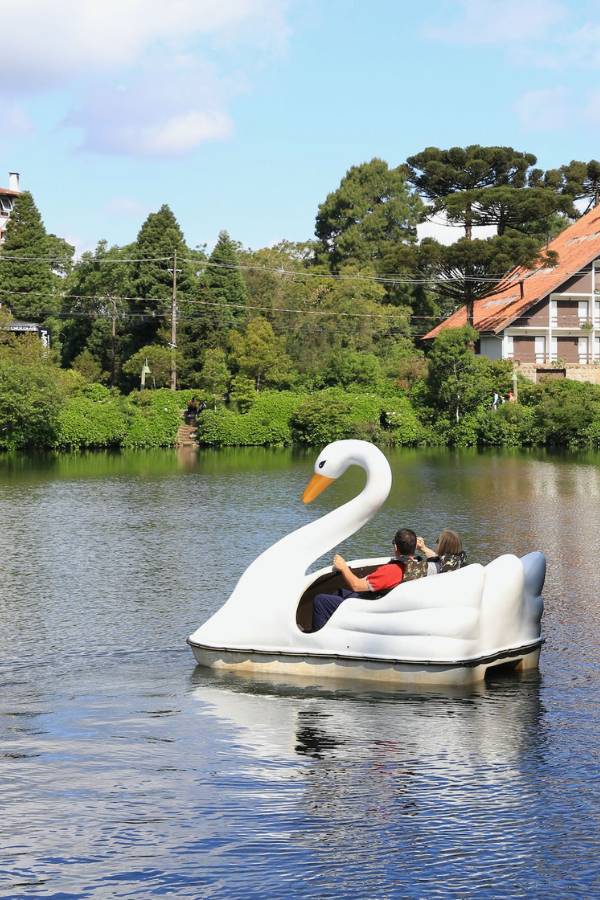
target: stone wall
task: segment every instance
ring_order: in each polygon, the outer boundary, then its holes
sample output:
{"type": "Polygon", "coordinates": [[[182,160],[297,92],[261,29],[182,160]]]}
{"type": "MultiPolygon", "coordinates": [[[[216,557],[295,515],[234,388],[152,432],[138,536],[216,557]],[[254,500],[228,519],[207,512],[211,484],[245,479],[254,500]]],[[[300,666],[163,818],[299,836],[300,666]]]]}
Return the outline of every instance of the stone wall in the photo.
{"type": "MultiPolygon", "coordinates": [[[[564,365],[556,367],[557,376],[559,372],[565,371],[566,378],[571,380],[587,382],[600,385],[600,363],[589,365],[574,363],[565,363],[564,365]]],[[[541,378],[551,376],[551,368],[539,366],[534,363],[521,363],[516,366],[518,372],[525,377],[534,382],[538,381],[541,374],[541,378]],[[538,371],[543,368],[542,372],[538,371]]]]}

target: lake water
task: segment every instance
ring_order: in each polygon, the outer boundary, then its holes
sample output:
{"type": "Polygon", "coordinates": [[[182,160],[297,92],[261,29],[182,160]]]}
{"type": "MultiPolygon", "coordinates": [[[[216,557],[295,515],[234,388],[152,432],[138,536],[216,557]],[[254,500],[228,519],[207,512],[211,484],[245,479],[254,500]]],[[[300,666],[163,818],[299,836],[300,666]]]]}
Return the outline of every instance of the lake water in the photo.
{"type": "Polygon", "coordinates": [[[357,493],[364,477],[353,469],[308,509],[298,499],[312,471],[314,453],[250,450],[189,455],[172,452],[0,459],[0,750],[2,757],[0,896],[5,897],[515,897],[600,897],[599,599],[600,457],[558,458],[536,455],[411,450],[389,454],[395,477],[392,495],[377,517],[342,547],[348,558],[384,554],[396,527],[413,524],[429,541],[446,524],[462,533],[471,560],[488,561],[499,552],[544,549],[549,559],[541,673],[501,678],[476,691],[420,693],[331,682],[315,688],[290,679],[251,679],[196,669],[185,638],[221,604],[247,563],[279,536],[357,493]]]}

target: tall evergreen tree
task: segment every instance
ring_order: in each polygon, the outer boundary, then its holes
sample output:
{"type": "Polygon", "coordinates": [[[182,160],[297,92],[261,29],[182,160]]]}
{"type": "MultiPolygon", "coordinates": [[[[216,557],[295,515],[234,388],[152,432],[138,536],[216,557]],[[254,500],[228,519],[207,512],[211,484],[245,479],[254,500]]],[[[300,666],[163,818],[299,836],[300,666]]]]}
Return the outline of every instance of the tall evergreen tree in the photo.
{"type": "Polygon", "coordinates": [[[58,310],[59,303],[55,289],[52,262],[50,258],[51,249],[42,219],[30,192],[22,192],[16,197],[11,215],[6,228],[6,239],[0,251],[0,300],[9,307],[15,317],[29,321],[42,322],[58,310]]]}
{"type": "Polygon", "coordinates": [[[158,212],[149,214],[139,231],[134,248],[136,262],[132,265],[131,286],[134,298],[130,303],[131,320],[130,327],[129,354],[136,352],[140,347],[153,343],[160,336],[166,343],[170,338],[170,322],[174,259],[177,254],[177,292],[180,303],[190,295],[194,279],[191,255],[178,222],[168,205],[162,205],[158,212]]]}
{"type": "Polygon", "coordinates": [[[416,242],[416,225],[423,218],[424,208],[420,198],[409,191],[404,167],[390,168],[385,161],[375,158],[370,161],[350,168],[335,191],[330,193],[318,209],[315,232],[320,243],[321,255],[334,273],[345,263],[373,264],[376,268],[396,244],[416,242]]]}
{"type": "Polygon", "coordinates": [[[205,349],[224,347],[229,331],[233,328],[239,327],[245,320],[246,314],[247,292],[244,279],[239,269],[238,247],[225,230],[221,231],[201,279],[196,302],[190,301],[186,314],[187,321],[185,327],[187,355],[193,360],[192,368],[197,373],[201,367],[201,362],[205,349]]]}

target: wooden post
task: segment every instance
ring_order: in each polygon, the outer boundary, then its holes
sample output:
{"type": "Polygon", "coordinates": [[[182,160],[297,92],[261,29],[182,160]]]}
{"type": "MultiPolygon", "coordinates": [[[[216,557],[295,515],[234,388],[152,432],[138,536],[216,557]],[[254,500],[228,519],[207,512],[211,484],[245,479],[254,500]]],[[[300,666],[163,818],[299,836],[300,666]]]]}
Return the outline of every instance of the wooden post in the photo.
{"type": "Polygon", "coordinates": [[[111,358],[111,386],[114,387],[116,378],[116,319],[117,315],[116,300],[110,296],[109,301],[111,304],[111,358]]]}
{"type": "Polygon", "coordinates": [[[173,280],[172,293],[171,316],[171,376],[170,387],[173,392],[177,389],[177,367],[176,360],[177,338],[177,251],[174,251],[173,264],[173,280]]]}

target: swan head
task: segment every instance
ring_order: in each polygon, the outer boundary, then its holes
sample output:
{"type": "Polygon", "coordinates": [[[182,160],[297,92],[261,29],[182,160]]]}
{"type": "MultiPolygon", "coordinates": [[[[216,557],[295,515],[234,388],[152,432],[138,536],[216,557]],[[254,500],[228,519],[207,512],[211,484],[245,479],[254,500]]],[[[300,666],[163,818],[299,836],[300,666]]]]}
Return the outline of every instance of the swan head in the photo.
{"type": "Polygon", "coordinates": [[[346,471],[349,466],[356,464],[366,467],[369,458],[374,450],[380,456],[380,452],[368,442],[348,439],[335,441],[327,445],[320,453],[315,463],[313,475],[303,494],[303,502],[307,504],[313,500],[346,471]]]}

